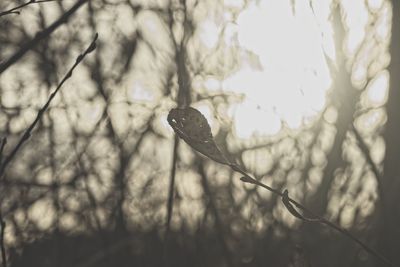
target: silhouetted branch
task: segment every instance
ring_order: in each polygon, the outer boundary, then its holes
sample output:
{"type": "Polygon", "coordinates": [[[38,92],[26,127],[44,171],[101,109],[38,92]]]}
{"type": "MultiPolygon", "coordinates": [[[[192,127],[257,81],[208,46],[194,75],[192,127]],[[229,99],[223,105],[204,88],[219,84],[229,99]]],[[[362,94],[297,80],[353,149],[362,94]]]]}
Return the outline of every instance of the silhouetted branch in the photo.
{"type": "MultiPolygon", "coordinates": [[[[286,190],[283,193],[262,183],[248,175],[247,173],[238,166],[232,163],[229,167],[245,176],[240,179],[244,182],[253,184],[264,188],[282,197],[282,199],[293,204],[297,208],[301,210],[305,213],[311,215],[311,218],[303,216],[304,215],[297,216],[298,212],[297,211],[295,216],[289,207],[288,211],[297,218],[301,217],[304,221],[309,222],[315,222],[324,224],[333,229],[341,233],[349,238],[358,244],[362,247],[369,253],[373,255],[389,266],[396,267],[395,265],[378,252],[371,248],[348,231],[349,230],[344,229],[328,220],[323,217],[316,214],[312,211],[306,207],[294,200],[289,197],[286,190]]],[[[288,208],[288,207],[285,203],[285,207],[288,208]]]]}
{"type": "Polygon", "coordinates": [[[0,12],[0,17],[3,16],[11,14],[15,14],[19,15],[20,13],[21,12],[17,10],[20,9],[31,4],[35,4],[47,2],[52,2],[57,0],[30,0],[30,1],[15,7],[10,9],[6,11],[0,12]]]}
{"type": "Polygon", "coordinates": [[[307,222],[318,222],[326,225],[350,238],[352,240],[363,247],[367,252],[375,256],[388,265],[393,267],[396,266],[379,253],[354,236],[348,231],[320,216],[296,201],[290,198],[287,190],[281,191],[264,184],[247,174],[245,170],[237,164],[229,160],[219,149],[214,139],[209,125],[207,120],[201,112],[191,107],[186,108],[176,108],[171,110],[168,115],[167,120],[178,136],[194,149],[200,153],[217,162],[228,166],[233,170],[243,175],[240,179],[244,182],[260,186],[281,197],[283,203],[289,212],[294,216],[307,222]],[[295,208],[302,210],[303,214],[299,213],[295,208]]]}
{"type": "Polygon", "coordinates": [[[26,130],[16,145],[7,157],[3,161],[0,166],[0,178],[2,178],[5,170],[7,166],[12,160],[15,156],[18,151],[24,143],[26,141],[30,138],[32,132],[36,125],[41,119],[43,115],[48,108],[51,102],[59,91],[63,84],[71,77],[74,70],[78,65],[82,61],[86,55],[93,51],[96,47],[96,41],[98,37],[97,32],[93,40],[86,50],[76,58],[76,60],[74,64],[67,73],[61,81],[55,90],[51,95],[43,107],[39,111],[35,119],[31,124],[26,130]]]}
{"type": "Polygon", "coordinates": [[[52,34],[58,27],[67,22],[71,15],[75,13],[82,5],[89,0],[80,0],[74,5],[56,21],[48,27],[42,31],[37,33],[33,39],[21,46],[19,50],[14,53],[11,57],[3,62],[0,66],[0,74],[2,73],[21,58],[25,55],[25,53],[37,45],[42,39],[46,38],[52,34]]]}

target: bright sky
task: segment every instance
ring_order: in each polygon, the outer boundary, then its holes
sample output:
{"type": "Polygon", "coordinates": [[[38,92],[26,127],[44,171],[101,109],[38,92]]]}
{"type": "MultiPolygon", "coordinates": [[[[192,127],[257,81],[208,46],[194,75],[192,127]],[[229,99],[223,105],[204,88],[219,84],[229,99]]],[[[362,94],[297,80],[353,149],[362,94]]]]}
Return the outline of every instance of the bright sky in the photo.
{"type": "MultiPolygon", "coordinates": [[[[305,123],[314,120],[324,108],[326,99],[326,93],[332,82],[324,56],[324,51],[334,60],[335,55],[333,43],[332,25],[329,18],[330,12],[330,1],[313,1],[313,11],[307,1],[295,1],[295,16],[289,1],[273,0],[250,2],[246,10],[241,12],[236,22],[229,25],[225,31],[229,38],[225,38],[226,42],[243,47],[249,52],[253,53],[253,57],[249,53],[241,54],[244,65],[239,71],[224,80],[222,84],[223,90],[245,95],[243,102],[232,107],[231,114],[235,116],[234,120],[236,133],[240,138],[248,138],[254,135],[272,135],[278,133],[282,128],[282,123],[293,129],[299,128],[305,123]],[[258,64],[262,68],[255,68],[258,64]]],[[[357,10],[357,16],[353,16],[354,34],[350,33],[347,44],[348,52],[353,52],[364,38],[366,25],[368,18],[368,13],[362,11],[364,1],[360,0],[347,1],[347,10],[357,10]]],[[[201,39],[211,48],[218,41],[215,36],[218,32],[213,22],[207,21],[201,25],[204,33],[201,39]]],[[[377,99],[382,99],[384,88],[372,89],[368,96],[377,99]]],[[[377,6],[378,1],[368,1],[377,6]]],[[[376,82],[382,84],[384,78],[376,82]]],[[[210,85],[214,84],[209,80],[210,85]]]]}

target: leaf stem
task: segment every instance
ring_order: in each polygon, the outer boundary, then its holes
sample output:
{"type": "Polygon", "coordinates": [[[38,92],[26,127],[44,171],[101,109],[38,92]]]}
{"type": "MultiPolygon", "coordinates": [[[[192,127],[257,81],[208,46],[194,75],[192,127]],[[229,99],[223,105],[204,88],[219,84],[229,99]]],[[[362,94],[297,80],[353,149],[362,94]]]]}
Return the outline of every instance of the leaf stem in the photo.
{"type": "MultiPolygon", "coordinates": [[[[246,173],[242,168],[235,164],[231,164],[230,167],[234,170],[245,176],[241,178],[242,182],[253,184],[257,186],[263,187],[271,192],[276,194],[287,199],[287,201],[294,205],[297,208],[301,210],[305,213],[311,216],[311,218],[303,217],[302,215],[304,221],[309,222],[313,222],[320,223],[324,224],[342,234],[346,236],[361,246],[365,251],[379,259],[383,262],[388,266],[394,267],[398,267],[377,251],[370,247],[347,230],[341,227],[319,215],[316,214],[312,211],[300,203],[291,198],[286,194],[263,183],[255,179],[246,173]]],[[[294,213],[289,210],[292,215],[294,213]]],[[[287,205],[284,206],[288,209],[287,205]]]]}

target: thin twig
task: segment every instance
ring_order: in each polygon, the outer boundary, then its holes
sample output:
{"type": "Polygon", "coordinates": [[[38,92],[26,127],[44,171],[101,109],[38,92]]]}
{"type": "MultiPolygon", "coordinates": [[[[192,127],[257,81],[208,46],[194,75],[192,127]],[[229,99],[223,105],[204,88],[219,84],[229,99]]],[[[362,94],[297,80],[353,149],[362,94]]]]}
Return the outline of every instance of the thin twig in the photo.
{"type": "Polygon", "coordinates": [[[48,27],[42,31],[38,32],[33,39],[21,46],[19,50],[14,53],[11,57],[3,62],[0,66],[0,74],[4,72],[9,67],[18,61],[27,52],[38,44],[41,40],[46,38],[52,34],[58,27],[67,22],[70,17],[85,3],[89,0],[80,0],[76,3],[65,13],[56,21],[48,27]]]}
{"type": "Polygon", "coordinates": [[[4,241],[4,236],[6,224],[4,220],[3,219],[1,212],[0,213],[0,229],[1,227],[0,234],[0,243],[2,259],[3,267],[7,267],[7,261],[5,248],[4,241]]]}
{"type": "Polygon", "coordinates": [[[232,163],[229,167],[245,176],[240,179],[244,182],[253,184],[264,188],[284,198],[288,201],[306,214],[311,216],[311,218],[302,217],[305,222],[315,222],[324,224],[346,236],[358,244],[368,252],[376,257],[389,266],[394,267],[399,267],[391,262],[378,252],[360,240],[348,231],[333,223],[323,217],[316,214],[312,211],[298,202],[292,199],[286,194],[281,192],[262,183],[250,176],[242,169],[238,166],[232,163]]]}
{"type": "Polygon", "coordinates": [[[241,166],[228,160],[222,152],[218,148],[212,136],[210,127],[204,116],[197,110],[193,108],[185,108],[183,109],[173,109],[169,112],[167,120],[178,136],[180,137],[195,150],[215,161],[228,166],[233,170],[242,174],[241,180],[244,182],[253,184],[264,188],[281,197],[283,203],[289,212],[294,216],[307,222],[316,222],[324,224],[337,231],[343,234],[364,248],[367,252],[376,257],[389,266],[395,267],[396,266],[379,253],[354,236],[348,231],[320,216],[296,201],[290,198],[287,190],[281,191],[273,188],[260,182],[249,175],[246,172],[241,166]],[[184,112],[197,120],[189,124],[185,123],[185,118],[178,112],[184,112]],[[193,136],[193,130],[196,130],[199,137],[193,136]],[[191,127],[190,132],[184,127],[191,127]],[[300,209],[305,214],[302,214],[296,209],[300,209]],[[198,144],[204,144],[204,149],[198,144]]]}
{"type": "Polygon", "coordinates": [[[45,104],[39,111],[35,119],[31,124],[26,130],[16,145],[7,157],[3,161],[0,166],[0,179],[2,178],[5,170],[7,166],[13,159],[18,151],[24,143],[26,141],[30,138],[32,132],[36,125],[41,119],[43,115],[48,108],[54,98],[59,91],[63,84],[71,77],[74,70],[84,58],[88,54],[93,51],[96,47],[96,41],[98,37],[97,32],[93,40],[85,51],[77,57],[74,64],[67,73],[58,85],[45,104]]]}
{"type": "Polygon", "coordinates": [[[15,7],[5,11],[1,12],[0,13],[0,17],[3,16],[11,14],[15,14],[19,15],[20,13],[21,12],[17,10],[20,9],[31,4],[35,4],[47,2],[53,2],[57,0],[30,0],[30,1],[15,7]]]}

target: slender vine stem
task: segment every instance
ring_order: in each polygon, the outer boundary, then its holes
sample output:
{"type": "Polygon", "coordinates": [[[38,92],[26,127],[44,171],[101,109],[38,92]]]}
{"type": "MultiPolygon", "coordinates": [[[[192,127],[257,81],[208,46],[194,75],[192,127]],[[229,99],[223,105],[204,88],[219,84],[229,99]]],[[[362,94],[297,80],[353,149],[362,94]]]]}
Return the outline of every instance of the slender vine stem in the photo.
{"type": "Polygon", "coordinates": [[[87,54],[91,53],[96,47],[96,41],[98,37],[97,32],[93,40],[85,51],[77,57],[75,62],[50,96],[47,101],[44,105],[39,111],[35,119],[25,131],[24,133],[10,153],[3,160],[0,165],[0,179],[2,179],[6,168],[8,165],[14,158],[19,150],[22,146],[30,137],[33,130],[44,114],[50,105],[52,101],[59,91],[65,82],[71,77],[74,70],[77,67],[87,54]]]}
{"type": "MultiPolygon", "coordinates": [[[[341,227],[319,215],[315,213],[300,203],[289,197],[287,191],[282,192],[267,185],[255,179],[249,175],[241,168],[235,164],[231,164],[229,165],[233,170],[238,172],[244,176],[241,179],[243,182],[253,184],[259,186],[268,190],[282,197],[283,201],[286,196],[287,201],[294,205],[297,208],[301,210],[310,217],[301,216],[301,220],[302,219],[307,222],[324,224],[346,236],[361,246],[364,250],[378,258],[388,266],[394,267],[398,267],[377,251],[370,247],[347,230],[341,227]]],[[[295,217],[299,218],[288,206],[288,204],[284,203],[289,212],[293,214],[295,217]]]]}

